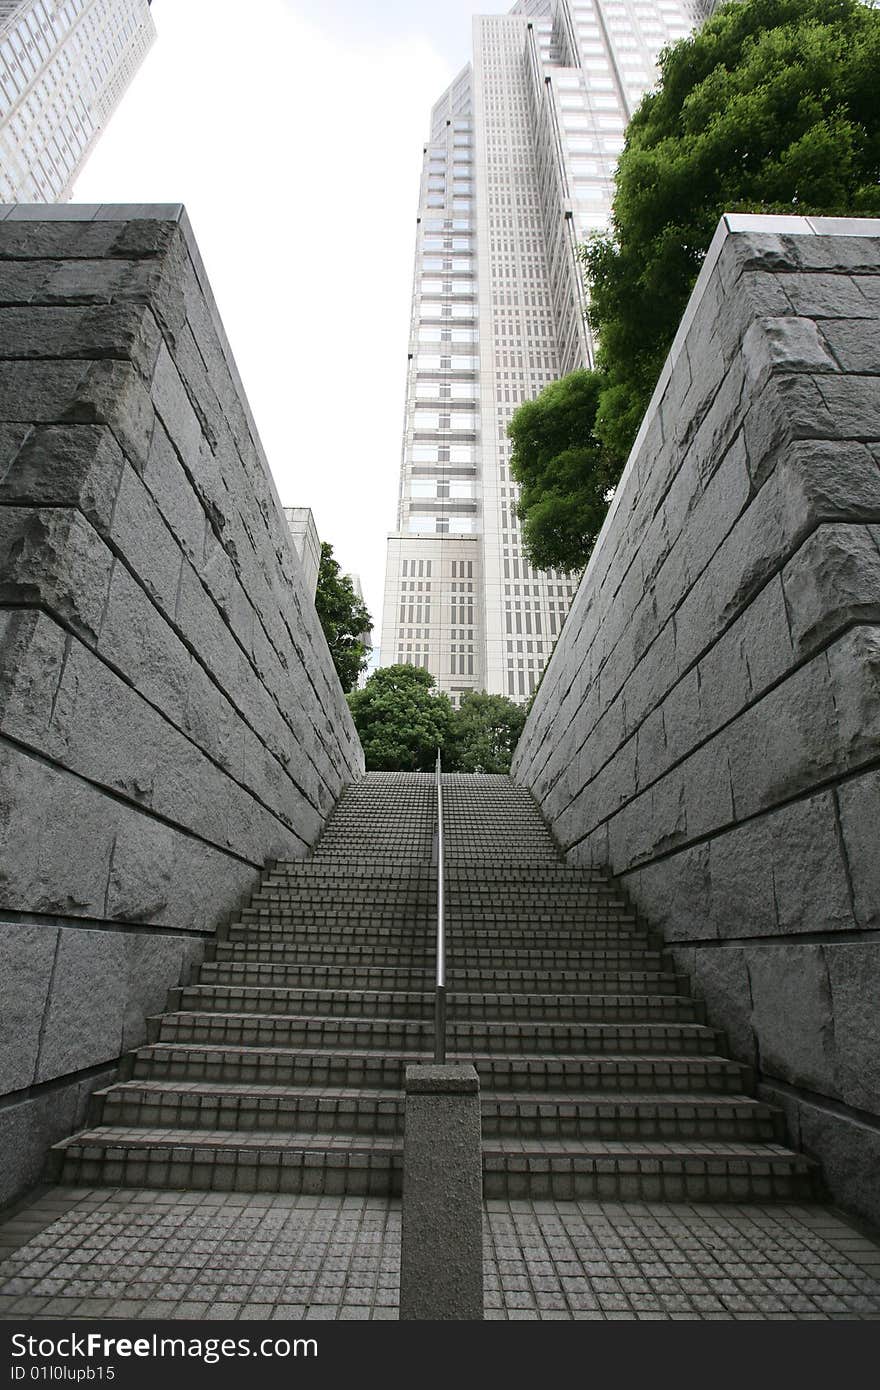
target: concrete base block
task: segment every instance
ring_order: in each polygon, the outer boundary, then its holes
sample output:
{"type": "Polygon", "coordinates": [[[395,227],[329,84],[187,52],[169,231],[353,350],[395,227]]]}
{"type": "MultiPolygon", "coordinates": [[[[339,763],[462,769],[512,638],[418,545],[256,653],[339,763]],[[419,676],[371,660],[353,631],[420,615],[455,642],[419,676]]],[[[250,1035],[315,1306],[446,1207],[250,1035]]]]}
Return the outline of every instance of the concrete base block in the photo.
{"type": "Polygon", "coordinates": [[[484,1315],[483,1288],[481,1126],[478,1076],[473,1065],[419,1065],[406,1068],[406,1093],[402,1219],[400,1318],[411,1320],[482,1320],[484,1315]]]}

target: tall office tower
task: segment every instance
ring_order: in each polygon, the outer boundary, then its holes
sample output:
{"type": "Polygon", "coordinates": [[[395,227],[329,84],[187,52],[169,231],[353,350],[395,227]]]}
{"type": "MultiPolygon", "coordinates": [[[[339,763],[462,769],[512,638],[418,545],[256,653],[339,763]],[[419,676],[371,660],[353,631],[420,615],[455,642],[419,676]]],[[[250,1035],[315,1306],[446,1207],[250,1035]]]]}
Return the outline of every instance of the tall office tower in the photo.
{"type": "Polygon", "coordinates": [[[656,56],[664,45],[688,34],[702,18],[702,0],[519,0],[508,15],[474,18],[473,59],[433,108],[421,182],[397,529],[389,538],[381,645],[381,664],[412,663],[427,667],[456,704],[465,690],[487,690],[521,700],[533,691],[570,605],[578,576],[532,569],[522,552],[506,427],[517,406],[556,379],[594,360],[576,246],[609,219],[613,172],[630,114],[656,78],[656,56]]]}
{"type": "Polygon", "coordinates": [[[69,199],[75,179],[156,36],[147,0],[13,0],[0,0],[0,202],[59,202],[69,199]]]}

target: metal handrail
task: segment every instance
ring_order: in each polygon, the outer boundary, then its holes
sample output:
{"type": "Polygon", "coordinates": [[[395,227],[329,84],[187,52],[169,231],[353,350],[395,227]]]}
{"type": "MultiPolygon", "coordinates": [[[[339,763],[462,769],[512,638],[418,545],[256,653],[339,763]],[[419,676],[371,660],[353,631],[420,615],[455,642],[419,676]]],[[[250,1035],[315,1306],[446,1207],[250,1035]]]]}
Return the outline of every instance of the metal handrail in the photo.
{"type": "Polygon", "coordinates": [[[434,1064],[444,1065],[446,1060],[446,1001],[445,978],[445,916],[444,893],[444,841],[442,775],[440,751],[438,747],[436,764],[437,810],[438,835],[437,840],[437,861],[438,881],[437,904],[437,936],[435,998],[435,1033],[434,1064]]]}

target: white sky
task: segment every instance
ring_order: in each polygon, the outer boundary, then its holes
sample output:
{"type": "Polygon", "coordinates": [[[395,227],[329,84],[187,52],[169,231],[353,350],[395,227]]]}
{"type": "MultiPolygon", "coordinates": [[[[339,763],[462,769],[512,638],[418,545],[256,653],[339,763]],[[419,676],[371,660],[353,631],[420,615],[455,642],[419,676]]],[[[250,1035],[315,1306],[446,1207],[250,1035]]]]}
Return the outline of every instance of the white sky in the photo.
{"type": "Polygon", "coordinates": [[[283,504],[311,506],[321,538],[330,542],[343,569],[360,574],[378,643],[384,581],[385,536],[395,525],[418,183],[431,105],[471,56],[470,16],[510,10],[510,0],[205,0],[154,0],[152,11],[159,37],[77,183],[74,202],[183,202],[186,206],[283,504]]]}

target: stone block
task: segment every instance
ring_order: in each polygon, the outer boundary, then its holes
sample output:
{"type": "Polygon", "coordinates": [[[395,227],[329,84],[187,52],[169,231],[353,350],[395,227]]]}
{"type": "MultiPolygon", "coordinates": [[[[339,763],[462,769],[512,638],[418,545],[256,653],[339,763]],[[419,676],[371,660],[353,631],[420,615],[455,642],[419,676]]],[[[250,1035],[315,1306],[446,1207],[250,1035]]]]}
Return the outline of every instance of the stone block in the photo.
{"type": "Polygon", "coordinates": [[[697,838],[735,820],[727,739],[722,737],[710,741],[690,755],[682,765],[668,776],[682,783],[688,837],[697,838]]]}
{"type": "Polygon", "coordinates": [[[826,651],[830,680],[837,717],[835,748],[835,766],[849,770],[874,760],[880,742],[880,625],[864,625],[852,628],[835,641],[826,651]]]}
{"type": "Polygon", "coordinates": [[[709,1023],[724,1031],[733,1056],[753,1068],[757,1061],[755,1041],[751,1020],[752,1004],[746,951],[738,947],[697,946],[687,951],[691,958],[689,969],[697,993],[705,1001],[709,1023]]]}
{"type": "Polygon", "coordinates": [[[203,957],[204,948],[201,940],[152,931],[148,933],[131,933],[123,938],[126,949],[126,992],[123,1025],[122,1050],[127,1051],[143,1045],[146,1040],[146,1018],[162,1013],[166,1010],[168,990],[191,980],[203,957]]]}
{"type": "Polygon", "coordinates": [[[0,612],[0,729],[6,736],[53,753],[64,748],[66,739],[55,718],[57,699],[65,665],[70,637],[60,626],[38,609],[13,609],[0,612]]]}
{"type": "Polygon", "coordinates": [[[621,876],[623,887],[644,917],[671,943],[689,943],[716,939],[718,932],[712,913],[708,910],[710,877],[710,857],[709,844],[705,842],[692,846],[686,846],[658,863],[642,865],[626,871],[616,862],[610,850],[598,862],[607,864],[613,873],[621,876]]]}
{"type": "Polygon", "coordinates": [[[827,1095],[833,1092],[835,1064],[834,1020],[829,979],[821,946],[799,942],[779,947],[767,945],[749,947],[747,955],[752,1004],[752,1025],[758,1040],[760,1069],[762,1076],[827,1095]]]}
{"type": "Polygon", "coordinates": [[[877,837],[876,828],[880,822],[880,772],[871,771],[840,783],[836,789],[842,837],[851,880],[855,915],[858,926],[864,929],[877,929],[880,925],[880,856],[877,852],[877,837]]]}
{"type": "Polygon", "coordinates": [[[635,784],[640,790],[652,782],[667,768],[669,758],[664,718],[662,709],[655,709],[646,718],[639,728],[636,738],[635,784]]]}
{"type": "Polygon", "coordinates": [[[56,222],[43,215],[56,209],[40,209],[35,220],[30,218],[26,221],[7,219],[0,224],[0,259],[34,259],[52,262],[82,259],[100,263],[103,258],[122,259],[144,259],[161,256],[177,228],[171,220],[155,219],[118,222],[107,220],[74,221],[71,208],[66,205],[56,210],[64,216],[56,222]]]}
{"type": "Polygon", "coordinates": [[[38,510],[29,508],[1,507],[0,512],[0,602],[18,606],[43,606],[88,640],[95,640],[100,629],[114,565],[113,557],[89,523],[77,512],[65,509],[38,510]]]}
{"type": "Polygon", "coordinates": [[[692,698],[696,699],[701,716],[700,723],[705,732],[713,732],[738,715],[751,698],[753,689],[750,662],[752,647],[748,619],[751,607],[704,653],[697,666],[692,687],[692,698]]]}
{"type": "Polygon", "coordinates": [[[3,1019],[3,1029],[0,1038],[0,1095],[30,1087],[34,1080],[40,1043],[41,1027],[48,1002],[59,932],[51,926],[0,921],[0,1015],[3,1019]]]}
{"type": "Polygon", "coordinates": [[[10,747],[0,762],[0,906],[26,912],[102,916],[110,861],[113,850],[118,807],[74,776],[62,773],[10,747]]]}
{"type": "Polygon", "coordinates": [[[119,303],[99,306],[36,306],[0,307],[0,359],[97,359],[108,358],[132,361],[146,379],[151,376],[160,340],[159,330],[149,310],[140,304],[119,303]]]}
{"type": "MultiPolygon", "coordinates": [[[[799,271],[786,277],[784,283],[785,292],[796,313],[808,319],[870,319],[875,317],[875,310],[863,295],[856,279],[846,274],[812,270],[807,272],[799,271]]],[[[876,270],[876,243],[874,253],[876,270]]]]}
{"type": "Polygon", "coordinates": [[[700,682],[696,668],[691,668],[683,677],[672,685],[664,699],[663,710],[667,747],[670,764],[676,762],[688,754],[705,736],[709,731],[706,721],[706,711],[710,718],[714,718],[714,708],[710,700],[705,707],[701,697],[700,682]]]}
{"type": "Polygon", "coordinates": [[[179,728],[183,725],[192,656],[191,652],[125,566],[118,563],[113,574],[99,639],[99,652],[108,663],[112,663],[139,692],[179,728]]]}
{"type": "Polygon", "coordinates": [[[877,943],[849,941],[824,945],[822,949],[830,982],[834,1027],[835,1058],[835,1093],[848,1105],[880,1116],[880,1010],[877,1006],[880,999],[880,948],[877,943]]]}
{"type": "Polygon", "coordinates": [[[133,470],[127,467],[121,478],[112,520],[112,541],[145,591],[170,619],[174,617],[181,580],[182,552],[175,535],[159,512],[150,493],[133,470]]]}
{"type": "Polygon", "coordinates": [[[754,485],[758,488],[776,465],[778,451],[799,439],[838,440],[841,436],[840,421],[830,409],[818,386],[829,377],[803,374],[775,375],[770,387],[749,402],[743,423],[750,472],[754,485]]]}
{"type": "Polygon", "coordinates": [[[73,426],[48,426],[22,431],[18,445],[0,467],[0,504],[24,507],[77,507],[100,534],[108,534],[121,478],[126,466],[125,459],[109,428],[100,426],[77,425],[73,426]]]}
{"type": "Polygon", "coordinates": [[[746,936],[775,935],[779,929],[774,888],[772,846],[766,821],[762,818],[728,829],[713,838],[707,846],[708,872],[704,902],[706,914],[713,924],[714,933],[723,938],[739,939],[746,936]]]}
{"type": "Polygon", "coordinates": [[[183,552],[197,569],[204,560],[207,523],[205,511],[191,481],[170,442],[161,422],[157,421],[143,475],[143,480],[161,514],[173,532],[183,552]]]}
{"type": "Polygon", "coordinates": [[[200,456],[203,445],[203,429],[202,422],[196,413],[181,381],[175,365],[165,346],[161,346],[158,356],[152,384],[152,398],[155,408],[166,434],[181,458],[191,466],[200,456]]]}
{"type": "MultiPolygon", "coordinates": [[[[261,866],[247,864],[150,817],[131,811],[119,817],[107,884],[104,914],[110,920],[144,923],[209,933],[255,888],[261,866]]],[[[294,836],[281,834],[280,827],[276,839],[267,842],[266,859],[301,856],[294,836]]]]}
{"type": "Polygon", "coordinates": [[[876,1225],[880,1225],[880,1190],[875,1177],[880,1168],[880,1129],[859,1117],[828,1110],[808,1098],[798,1097],[800,1141],[806,1152],[820,1162],[825,1181],[836,1202],[876,1225]]]}
{"type": "Polygon", "coordinates": [[[828,410],[838,423],[837,433],[841,438],[861,440],[874,440],[880,436],[880,389],[877,375],[860,375],[848,374],[829,377],[817,378],[818,388],[828,410]]]}
{"type": "Polygon", "coordinates": [[[830,353],[813,318],[801,316],[780,316],[757,319],[750,324],[742,340],[742,351],[746,366],[746,378],[751,390],[756,393],[764,389],[771,375],[776,371],[835,372],[840,370],[838,363],[830,353]]]}
{"type": "Polygon", "coordinates": [[[787,677],[725,731],[737,817],[743,817],[769,808],[811,788],[824,779],[846,769],[854,761],[860,736],[843,737],[836,702],[841,690],[824,652],[787,677]]]}
{"type": "Polygon", "coordinates": [[[821,326],[822,336],[844,372],[880,374],[880,315],[872,320],[856,319],[823,320],[821,326]]]}
{"type": "Polygon", "coordinates": [[[76,927],[62,927],[35,1078],[38,1082],[52,1079],[96,1065],[115,1061],[121,1053],[126,996],[126,942],[123,934],[76,927]]]}
{"type": "Polygon", "coordinates": [[[76,1079],[13,1102],[0,1108],[0,1151],[5,1159],[0,1166],[0,1206],[10,1203],[23,1195],[43,1178],[48,1148],[84,1125],[90,1092],[109,1082],[111,1074],[106,1072],[91,1077],[88,1082],[76,1079]]]}

